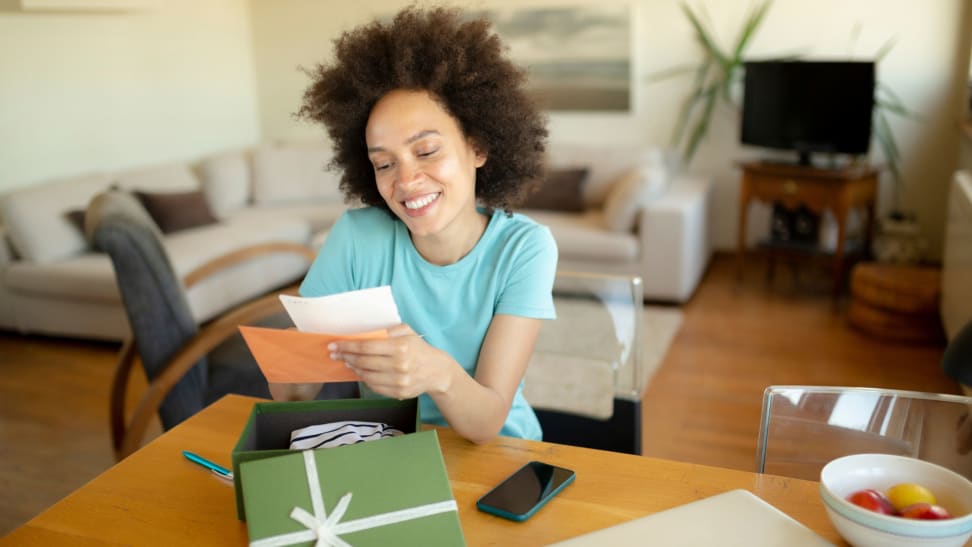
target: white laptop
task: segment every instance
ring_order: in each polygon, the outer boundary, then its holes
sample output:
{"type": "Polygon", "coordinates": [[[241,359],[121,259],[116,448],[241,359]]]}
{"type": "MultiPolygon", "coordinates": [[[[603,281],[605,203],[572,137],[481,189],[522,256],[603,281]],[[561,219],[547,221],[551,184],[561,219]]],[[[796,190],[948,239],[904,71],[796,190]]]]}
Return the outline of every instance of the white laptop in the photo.
{"type": "Polygon", "coordinates": [[[611,547],[657,545],[687,547],[708,547],[716,545],[723,547],[819,547],[834,546],[800,523],[748,491],[737,489],[576,537],[554,544],[558,547],[611,547]]]}

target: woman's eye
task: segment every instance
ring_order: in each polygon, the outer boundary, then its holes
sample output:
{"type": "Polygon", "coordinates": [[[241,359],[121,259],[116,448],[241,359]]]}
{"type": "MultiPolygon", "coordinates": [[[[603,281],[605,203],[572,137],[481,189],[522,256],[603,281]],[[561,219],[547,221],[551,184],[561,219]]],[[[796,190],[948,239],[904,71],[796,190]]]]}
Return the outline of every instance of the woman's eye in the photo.
{"type": "Polygon", "coordinates": [[[420,157],[427,157],[432,155],[438,151],[438,147],[433,149],[425,150],[419,152],[418,155],[420,157]]]}
{"type": "Polygon", "coordinates": [[[380,163],[375,163],[373,164],[375,172],[385,170],[391,167],[391,163],[389,162],[384,162],[380,163]]]}

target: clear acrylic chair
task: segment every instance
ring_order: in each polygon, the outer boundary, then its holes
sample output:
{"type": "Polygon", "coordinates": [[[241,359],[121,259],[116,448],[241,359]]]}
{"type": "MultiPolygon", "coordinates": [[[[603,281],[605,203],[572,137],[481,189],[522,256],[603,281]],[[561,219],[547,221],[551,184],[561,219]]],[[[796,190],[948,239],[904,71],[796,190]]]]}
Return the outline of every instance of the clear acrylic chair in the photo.
{"type": "Polygon", "coordinates": [[[756,459],[756,472],[813,480],[819,480],[819,472],[828,461],[841,456],[858,453],[882,453],[902,455],[935,462],[972,479],[972,419],[969,415],[972,404],[972,397],[874,388],[811,386],[770,386],[764,392],[756,459]]]}
{"type": "Polygon", "coordinates": [[[641,398],[645,385],[642,369],[643,335],[643,291],[641,277],[558,271],[553,292],[558,318],[544,323],[525,378],[524,393],[536,412],[544,429],[544,441],[637,454],[641,454],[641,398]]]}

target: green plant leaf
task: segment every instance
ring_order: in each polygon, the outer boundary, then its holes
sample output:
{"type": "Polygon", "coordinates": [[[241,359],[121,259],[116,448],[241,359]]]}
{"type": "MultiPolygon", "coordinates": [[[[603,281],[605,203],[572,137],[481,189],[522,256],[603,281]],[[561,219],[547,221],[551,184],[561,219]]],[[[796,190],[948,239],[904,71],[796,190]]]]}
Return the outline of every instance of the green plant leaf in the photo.
{"type": "Polygon", "coordinates": [[[681,142],[695,106],[701,99],[704,92],[706,79],[713,62],[710,58],[706,58],[703,62],[698,65],[696,69],[696,75],[691,94],[683,102],[671,141],[671,146],[676,147],[681,142]]]}
{"type": "Polygon", "coordinates": [[[697,149],[703,137],[707,134],[712,114],[718,94],[718,85],[712,85],[706,89],[703,94],[704,108],[702,113],[697,121],[688,141],[685,151],[686,162],[690,161],[697,149]]]}
{"type": "Polygon", "coordinates": [[[772,0],[766,0],[752,11],[746,21],[742,29],[738,38],[732,59],[738,64],[742,59],[743,54],[750,41],[763,20],[772,0]]]}
{"type": "Polygon", "coordinates": [[[894,194],[895,209],[900,208],[900,198],[904,180],[900,168],[900,152],[887,118],[883,113],[878,113],[876,122],[872,132],[879,144],[883,153],[895,187],[894,194]]]}
{"type": "Polygon", "coordinates": [[[712,57],[718,64],[723,65],[727,64],[726,56],[720,50],[712,38],[710,34],[706,29],[688,4],[682,2],[681,7],[688,18],[695,31],[697,39],[698,39],[708,55],[712,57]]]}
{"type": "Polygon", "coordinates": [[[881,61],[893,48],[896,43],[896,37],[892,37],[884,43],[878,51],[875,56],[875,62],[881,61]]]}
{"type": "Polygon", "coordinates": [[[878,81],[875,96],[875,101],[879,108],[893,113],[903,117],[914,118],[919,118],[916,113],[906,108],[900,98],[888,85],[878,81]]]}
{"type": "Polygon", "coordinates": [[[696,72],[698,69],[698,64],[684,64],[668,68],[648,75],[646,79],[647,82],[652,83],[669,79],[687,74],[696,72]]]}

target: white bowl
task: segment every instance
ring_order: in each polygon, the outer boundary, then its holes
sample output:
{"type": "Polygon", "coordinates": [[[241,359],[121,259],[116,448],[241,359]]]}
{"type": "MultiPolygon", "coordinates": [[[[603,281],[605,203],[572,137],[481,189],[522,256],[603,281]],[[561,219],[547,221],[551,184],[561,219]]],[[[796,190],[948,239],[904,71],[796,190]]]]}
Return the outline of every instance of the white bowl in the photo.
{"type": "Polygon", "coordinates": [[[821,471],[820,486],[821,497],[832,523],[846,541],[856,547],[962,547],[972,534],[972,482],[957,473],[932,463],[908,457],[883,454],[858,454],[839,458],[828,463],[821,471]],[[883,492],[893,485],[906,482],[924,485],[934,493],[939,504],[955,518],[940,520],[919,520],[881,514],[863,508],[847,501],[846,497],[855,491],[870,488],[883,492]]]}

